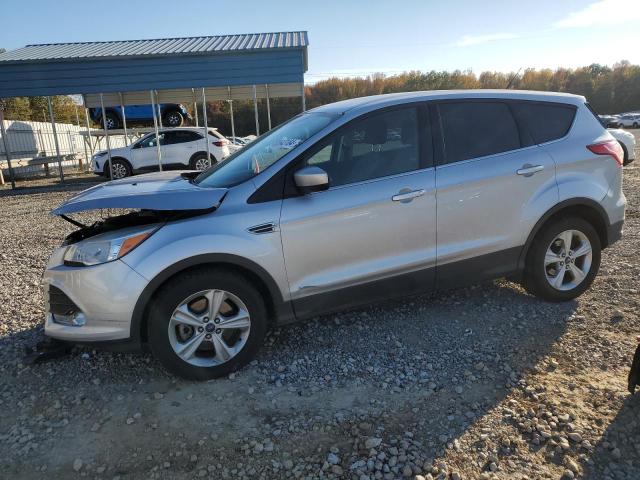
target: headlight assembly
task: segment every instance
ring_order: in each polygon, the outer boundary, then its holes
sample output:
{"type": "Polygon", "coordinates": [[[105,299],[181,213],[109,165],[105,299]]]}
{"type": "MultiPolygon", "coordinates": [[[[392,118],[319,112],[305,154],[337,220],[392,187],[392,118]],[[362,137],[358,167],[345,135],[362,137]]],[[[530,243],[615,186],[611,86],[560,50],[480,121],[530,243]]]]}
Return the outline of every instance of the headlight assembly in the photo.
{"type": "Polygon", "coordinates": [[[158,227],[155,226],[141,231],[140,230],[132,231],[129,228],[127,234],[121,230],[95,236],[71,245],[67,249],[64,254],[64,262],[66,265],[79,266],[87,266],[96,265],[112,261],[122,257],[146,240],[158,227]]]}

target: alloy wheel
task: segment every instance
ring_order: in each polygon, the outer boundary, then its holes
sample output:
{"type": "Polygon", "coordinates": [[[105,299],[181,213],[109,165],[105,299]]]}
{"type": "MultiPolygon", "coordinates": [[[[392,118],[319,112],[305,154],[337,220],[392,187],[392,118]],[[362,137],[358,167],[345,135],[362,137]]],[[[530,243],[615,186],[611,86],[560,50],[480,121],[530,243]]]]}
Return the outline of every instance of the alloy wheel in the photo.
{"type": "Polygon", "coordinates": [[[201,171],[205,170],[211,166],[211,161],[206,158],[202,157],[204,158],[198,158],[195,162],[195,166],[196,170],[200,170],[201,171]]]}
{"type": "Polygon", "coordinates": [[[181,118],[179,114],[175,113],[170,113],[167,117],[167,124],[170,126],[176,126],[180,125],[181,121],[181,118]]]}
{"type": "Polygon", "coordinates": [[[126,167],[122,163],[116,162],[117,163],[112,163],[112,178],[115,179],[121,179],[126,177],[127,175],[127,171],[126,167]]]}
{"type": "Polygon", "coordinates": [[[592,265],[592,246],[586,235],[579,230],[566,230],[557,235],[548,247],[545,255],[544,264],[546,279],[553,288],[563,291],[572,290],[582,283],[589,273],[592,265]]]}
{"type": "Polygon", "coordinates": [[[246,305],[236,296],[229,292],[222,290],[204,290],[189,296],[180,303],[173,313],[169,322],[168,331],[169,341],[174,352],[184,361],[190,364],[201,367],[210,367],[220,365],[227,362],[238,354],[244,347],[249,337],[251,325],[251,319],[246,305]]]}

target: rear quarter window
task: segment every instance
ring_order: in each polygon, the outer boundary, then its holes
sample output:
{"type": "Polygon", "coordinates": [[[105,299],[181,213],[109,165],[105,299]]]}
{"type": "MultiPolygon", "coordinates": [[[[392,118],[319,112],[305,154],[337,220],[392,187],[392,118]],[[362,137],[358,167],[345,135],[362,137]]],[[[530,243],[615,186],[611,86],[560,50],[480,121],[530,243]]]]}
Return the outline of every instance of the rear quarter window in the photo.
{"type": "Polygon", "coordinates": [[[512,107],[517,120],[530,135],[536,144],[543,143],[559,139],[567,135],[573,123],[577,110],[575,106],[563,104],[527,102],[513,102],[512,107]]]}

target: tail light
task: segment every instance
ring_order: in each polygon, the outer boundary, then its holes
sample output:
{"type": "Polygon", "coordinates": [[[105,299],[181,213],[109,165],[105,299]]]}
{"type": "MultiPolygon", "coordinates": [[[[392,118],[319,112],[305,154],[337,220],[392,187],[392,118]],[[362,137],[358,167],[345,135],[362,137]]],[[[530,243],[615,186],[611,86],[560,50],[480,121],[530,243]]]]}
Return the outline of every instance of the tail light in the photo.
{"type": "Polygon", "coordinates": [[[617,140],[610,140],[601,143],[593,144],[586,146],[590,151],[598,155],[607,155],[613,157],[616,162],[621,166],[623,165],[624,155],[623,149],[617,140]]]}
{"type": "Polygon", "coordinates": [[[228,145],[228,141],[226,140],[220,140],[212,142],[214,146],[221,147],[228,145]]]}

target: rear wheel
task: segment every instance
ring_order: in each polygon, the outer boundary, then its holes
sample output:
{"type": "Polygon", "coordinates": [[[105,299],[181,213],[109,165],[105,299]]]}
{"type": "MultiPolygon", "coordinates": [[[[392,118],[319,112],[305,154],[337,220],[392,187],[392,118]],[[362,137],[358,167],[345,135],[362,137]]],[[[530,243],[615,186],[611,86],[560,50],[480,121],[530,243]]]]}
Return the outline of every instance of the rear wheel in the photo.
{"type": "Polygon", "coordinates": [[[193,170],[197,170],[201,171],[205,170],[211,166],[216,161],[212,161],[209,157],[209,160],[206,153],[200,153],[193,156],[190,161],[190,168],[193,170]]]}
{"type": "Polygon", "coordinates": [[[524,279],[524,286],[531,293],[546,300],[555,302],[571,300],[582,294],[592,283],[599,268],[601,256],[601,245],[599,237],[593,226],[588,222],[578,217],[565,217],[554,221],[544,227],[536,236],[527,257],[524,279]]]}
{"type": "Polygon", "coordinates": [[[267,327],[267,312],[261,296],[255,287],[245,278],[231,271],[211,268],[185,273],[174,278],[162,288],[152,306],[148,329],[148,335],[153,353],[167,370],[186,379],[206,380],[226,375],[245,365],[254,358],[262,343],[267,327]]]}
{"type": "Polygon", "coordinates": [[[171,111],[166,113],[163,117],[163,124],[172,127],[177,127],[182,125],[184,121],[183,115],[177,111],[171,111]]]}
{"type": "Polygon", "coordinates": [[[108,112],[106,114],[106,121],[105,121],[107,129],[110,130],[119,128],[120,124],[120,120],[119,119],[115,114],[108,112]]]}

